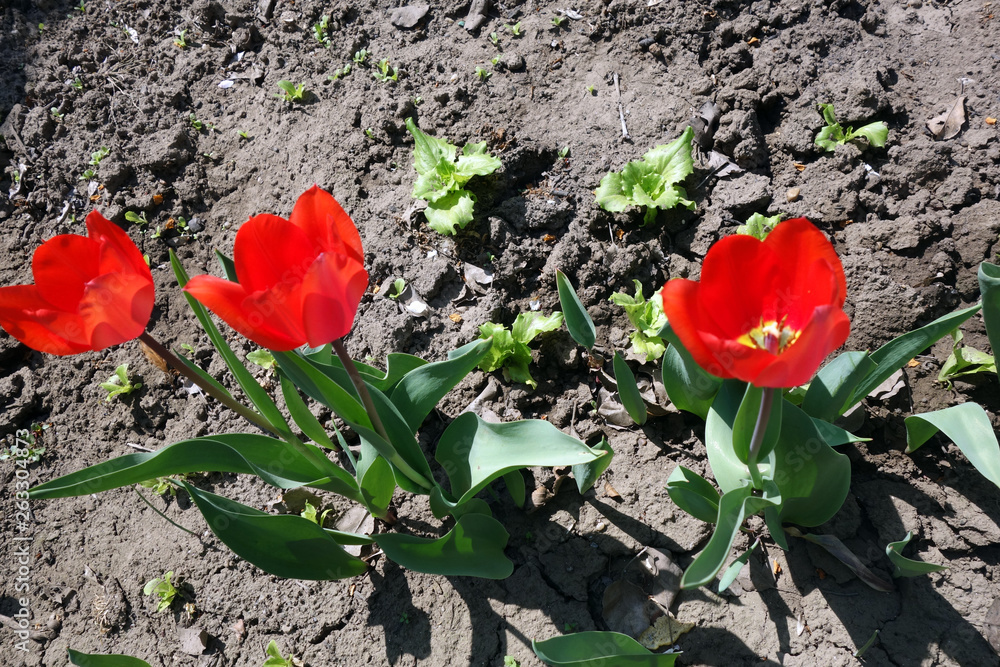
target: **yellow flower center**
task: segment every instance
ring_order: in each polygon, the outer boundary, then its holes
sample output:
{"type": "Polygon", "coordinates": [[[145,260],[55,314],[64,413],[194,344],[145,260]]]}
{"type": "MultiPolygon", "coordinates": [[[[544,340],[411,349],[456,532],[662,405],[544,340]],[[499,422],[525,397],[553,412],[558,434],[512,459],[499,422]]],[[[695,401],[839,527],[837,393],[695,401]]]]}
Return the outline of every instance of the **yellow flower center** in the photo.
{"type": "Polygon", "coordinates": [[[764,350],[776,355],[783,351],[797,340],[801,332],[784,326],[784,317],[780,322],[773,320],[765,323],[762,319],[759,326],[742,335],[737,339],[739,343],[751,348],[764,350]]]}

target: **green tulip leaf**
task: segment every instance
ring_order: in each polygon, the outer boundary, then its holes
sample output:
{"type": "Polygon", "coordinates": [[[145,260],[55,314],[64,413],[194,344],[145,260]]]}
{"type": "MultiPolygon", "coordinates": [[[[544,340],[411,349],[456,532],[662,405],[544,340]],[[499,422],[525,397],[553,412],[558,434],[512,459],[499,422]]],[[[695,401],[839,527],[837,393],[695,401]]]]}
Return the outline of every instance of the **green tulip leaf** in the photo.
{"type": "MultiPolygon", "coordinates": [[[[746,464],[749,460],[749,453],[752,437],[761,412],[764,389],[748,384],[736,416],[733,428],[733,448],[740,461],[746,464]]],[[[779,436],[782,424],[781,415],[783,402],[781,395],[774,390],[770,390],[773,396],[764,435],[756,460],[762,462],[774,448],[779,436]]]]}
{"type": "Polygon", "coordinates": [[[670,343],[663,356],[662,379],[668,398],[678,409],[685,410],[705,419],[722,383],[721,379],[711,375],[701,368],[692,358],[668,324],[660,330],[659,336],[670,343]]]}
{"type": "Polygon", "coordinates": [[[197,472],[222,472],[254,474],[273,486],[280,488],[292,488],[305,485],[334,492],[356,501],[362,500],[356,482],[350,474],[333,464],[320,470],[315,461],[325,455],[315,446],[302,443],[302,450],[295,449],[280,440],[257,434],[221,434],[177,442],[154,452],[129,454],[75,472],[37,486],[30,491],[30,497],[40,499],[87,495],[164,476],[197,472]],[[311,459],[303,451],[309,451],[315,458],[311,459]]]}
{"type": "Polygon", "coordinates": [[[616,351],[613,360],[613,369],[620,399],[628,414],[637,425],[644,425],[647,419],[647,412],[645,404],[637,386],[634,374],[620,353],[616,351]]]}
{"type": "Polygon", "coordinates": [[[569,280],[562,271],[556,269],[557,287],[561,309],[564,315],[566,325],[573,340],[589,350],[593,347],[596,341],[596,329],[592,319],[589,315],[569,280]]]}
{"type": "Polygon", "coordinates": [[[845,352],[837,356],[832,362],[821,369],[810,383],[801,405],[802,409],[812,417],[829,422],[833,421],[845,412],[852,395],[864,378],[877,367],[866,352],[857,352],[845,352]]]}
{"type": "Polygon", "coordinates": [[[945,566],[910,559],[902,556],[902,551],[912,538],[912,531],[909,531],[903,539],[895,542],[890,542],[886,548],[886,554],[894,566],[893,577],[912,577],[921,576],[933,572],[943,571],[949,568],[945,566]]]}
{"type": "Polygon", "coordinates": [[[504,554],[509,536],[503,525],[491,517],[480,513],[468,513],[458,519],[454,528],[441,538],[431,539],[396,533],[377,534],[374,539],[389,559],[410,570],[447,576],[472,576],[491,579],[504,579],[513,572],[513,564],[504,554]]]}
{"type": "Polygon", "coordinates": [[[334,451],[339,448],[331,441],[326,431],[305,403],[294,385],[286,375],[280,375],[280,382],[283,398],[293,421],[305,435],[318,445],[334,451]]]}
{"type": "Polygon", "coordinates": [[[547,664],[559,667],[673,667],[679,654],[654,654],[628,635],[614,632],[588,631],[555,637],[545,640],[532,640],[532,648],[538,658],[547,664]]]}
{"type": "Polygon", "coordinates": [[[826,443],[830,446],[834,447],[853,442],[866,442],[871,441],[871,438],[865,438],[857,436],[842,428],[823,420],[812,417],[813,425],[826,443]]]}
{"type": "Polygon", "coordinates": [[[234,260],[217,249],[213,251],[220,265],[227,280],[239,283],[236,271],[235,263],[234,260]]]}
{"type": "Polygon", "coordinates": [[[386,512],[396,488],[395,476],[391,464],[383,457],[367,442],[363,440],[361,446],[361,454],[357,466],[357,477],[364,504],[373,516],[386,517],[386,512]]]}
{"type": "Polygon", "coordinates": [[[126,655],[110,654],[86,654],[72,649],[68,649],[69,663],[78,667],[150,667],[149,663],[143,660],[126,655]]]}
{"type": "Polygon", "coordinates": [[[747,514],[747,504],[752,498],[753,488],[748,484],[723,494],[719,501],[719,510],[716,520],[716,527],[706,547],[695,559],[682,576],[681,588],[685,589],[697,587],[708,584],[718,573],[724,565],[729,552],[747,514]]]}
{"type": "MultiPolygon", "coordinates": [[[[400,353],[389,353],[386,358],[386,371],[355,360],[353,363],[367,384],[374,387],[383,393],[390,394],[402,378],[412,371],[428,363],[419,357],[412,355],[400,353]]],[[[336,355],[332,354],[331,347],[327,345],[314,352],[303,355],[309,360],[315,363],[318,367],[329,366],[343,368],[341,361],[336,355]]]]}
{"type": "MultiPolygon", "coordinates": [[[[332,580],[348,578],[365,572],[368,566],[365,562],[348,554],[338,542],[333,531],[326,531],[314,522],[296,515],[271,515],[220,496],[196,488],[182,481],[213,533],[237,555],[268,573],[281,577],[308,580],[332,580]]],[[[363,536],[352,536],[352,542],[371,541],[363,536]]]]}
{"type": "Polygon", "coordinates": [[[460,505],[468,501],[491,482],[504,474],[526,467],[571,466],[591,462],[608,455],[602,450],[589,448],[581,441],[563,433],[549,422],[538,420],[526,420],[497,424],[485,422],[472,412],[460,414],[446,429],[439,440],[435,457],[448,475],[452,492],[460,505]]]}
{"type": "Polygon", "coordinates": [[[718,517],[720,494],[708,481],[693,471],[679,464],[671,474],[668,479],[666,488],[670,497],[676,505],[693,516],[708,523],[715,523],[718,517]]]}
{"type": "Polygon", "coordinates": [[[729,588],[736,579],[740,572],[760,543],[759,539],[754,541],[750,548],[745,551],[735,559],[733,563],[728,567],[719,580],[718,591],[721,594],[729,588]]]}
{"type": "MultiPolygon", "coordinates": [[[[287,377],[300,390],[308,396],[329,408],[346,421],[371,427],[371,421],[357,397],[322,370],[331,368],[306,359],[295,352],[273,352],[280,373],[287,377]]],[[[336,369],[346,377],[346,371],[341,367],[336,369]]]]}
{"type": "Polygon", "coordinates": [[[982,296],[983,317],[991,347],[994,355],[1000,354],[1000,266],[982,262],[978,271],[978,280],[982,296]]]}
{"type": "Polygon", "coordinates": [[[932,412],[907,417],[904,421],[907,434],[907,453],[911,453],[920,447],[939,431],[955,442],[955,443],[979,472],[991,482],[1000,487],[1000,446],[987,413],[979,404],[969,402],[932,412]]]}
{"type": "Polygon", "coordinates": [[[614,455],[614,452],[606,438],[602,437],[601,442],[592,449],[603,451],[607,454],[588,463],[577,464],[572,467],[572,472],[578,488],[578,490],[581,495],[593,487],[600,475],[603,474],[610,464],[614,455]]]}
{"type": "Polygon", "coordinates": [[[526,500],[526,486],[523,474],[519,469],[503,475],[503,478],[514,505],[522,508],[526,500]]]}

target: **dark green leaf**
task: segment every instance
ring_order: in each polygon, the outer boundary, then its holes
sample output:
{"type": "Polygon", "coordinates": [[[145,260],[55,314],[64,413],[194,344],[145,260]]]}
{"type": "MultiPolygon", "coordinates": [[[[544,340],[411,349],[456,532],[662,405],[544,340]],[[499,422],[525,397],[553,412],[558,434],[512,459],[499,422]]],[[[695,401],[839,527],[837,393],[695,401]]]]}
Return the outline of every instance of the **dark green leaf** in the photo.
{"type": "Polygon", "coordinates": [[[736,416],[733,428],[733,447],[737,456],[742,462],[747,463],[749,459],[749,451],[753,434],[760,415],[764,391],[772,391],[772,402],[762,442],[756,460],[763,461],[774,448],[777,442],[781,428],[781,416],[783,399],[777,390],[767,390],[748,384],[736,416]]]}
{"type": "Polygon", "coordinates": [[[614,632],[589,631],[554,637],[543,641],[532,640],[532,648],[537,657],[549,665],[560,667],[673,667],[679,654],[654,654],[627,635],[614,632]]]}
{"type": "Polygon", "coordinates": [[[520,507],[524,505],[526,498],[526,487],[523,474],[519,469],[505,474],[503,477],[508,491],[515,506],[520,507]]]}
{"type": "Polygon", "coordinates": [[[293,515],[270,515],[226,498],[200,490],[182,481],[184,486],[205,518],[212,532],[236,554],[266,572],[280,577],[309,580],[331,580],[347,578],[361,574],[369,567],[365,562],[348,554],[330,533],[308,519],[293,515]]]}
{"type": "Polygon", "coordinates": [[[987,333],[994,356],[1000,355],[1000,266],[982,262],[978,271],[978,280],[982,296],[983,317],[987,333]]]}
{"type": "Polygon", "coordinates": [[[449,576],[472,576],[493,579],[504,579],[513,572],[513,563],[503,554],[509,537],[502,524],[491,517],[477,513],[469,513],[458,519],[454,528],[441,538],[431,539],[396,533],[387,533],[374,536],[375,540],[388,558],[408,569],[420,572],[449,576]]]}
{"type": "Polygon", "coordinates": [[[666,488],[671,499],[681,508],[696,518],[709,523],[715,523],[718,517],[720,494],[708,481],[693,471],[679,464],[671,474],[668,479],[666,488]]]}
{"type": "Polygon", "coordinates": [[[894,565],[893,577],[915,577],[934,572],[938,572],[948,569],[944,566],[910,559],[902,556],[902,551],[912,538],[912,531],[909,531],[902,540],[889,543],[886,548],[886,554],[894,565]]]}
{"type": "Polygon", "coordinates": [[[79,667],[150,667],[149,663],[139,659],[125,655],[109,654],[85,654],[71,649],[67,649],[70,663],[79,667]]]}
{"type": "Polygon", "coordinates": [[[858,351],[842,353],[830,363],[821,369],[810,384],[801,405],[802,409],[812,417],[831,422],[846,411],[847,404],[858,385],[876,366],[867,353],[858,351]]]}
{"type": "Polygon", "coordinates": [[[823,439],[829,446],[834,447],[853,442],[866,442],[871,440],[871,438],[862,438],[851,433],[826,421],[812,417],[813,425],[819,433],[823,439]]]}
{"type": "Polygon", "coordinates": [[[706,585],[715,577],[724,565],[729,552],[747,514],[747,501],[751,500],[753,490],[748,483],[743,486],[723,494],[719,501],[719,510],[714,531],[706,547],[695,559],[685,572],[681,581],[681,588],[687,589],[706,585]]]}
{"type": "Polygon", "coordinates": [[[574,341],[588,349],[592,348],[596,341],[596,328],[592,320],[569,280],[564,273],[557,269],[556,274],[557,286],[561,309],[564,314],[566,324],[570,334],[574,341]]]}
{"type": "Polygon", "coordinates": [[[904,421],[907,433],[907,453],[911,453],[922,445],[939,430],[954,442],[979,472],[990,481],[1000,488],[1000,446],[987,413],[979,404],[969,402],[932,412],[907,417],[904,421]]]}
{"type": "Polygon", "coordinates": [[[622,403],[629,415],[636,424],[642,425],[646,422],[647,414],[645,403],[638,389],[634,375],[622,356],[616,350],[613,361],[613,368],[618,389],[619,396],[622,403]]]}
{"type": "Polygon", "coordinates": [[[214,252],[219,263],[225,275],[226,279],[232,282],[239,282],[237,275],[234,261],[217,249],[214,252]]]}
{"type": "Polygon", "coordinates": [[[577,464],[572,467],[572,471],[580,494],[582,495],[592,487],[603,472],[607,469],[611,462],[614,454],[613,450],[606,438],[602,437],[601,442],[592,449],[606,452],[606,454],[589,463],[577,464]]]}
{"type": "Polygon", "coordinates": [[[750,548],[745,551],[735,559],[733,563],[728,567],[719,580],[718,591],[721,594],[729,588],[736,579],[744,565],[748,562],[749,558],[760,543],[759,539],[754,541],[750,548]]]}
{"type": "MultiPolygon", "coordinates": [[[[287,376],[295,386],[313,399],[328,407],[346,421],[371,426],[371,422],[364,408],[354,394],[333,380],[321,370],[318,364],[311,362],[294,352],[273,352],[281,373],[287,376]]],[[[346,372],[341,368],[337,369],[346,376],[346,372]]]]}
{"type": "Polygon", "coordinates": [[[280,375],[280,382],[283,396],[290,415],[294,422],[307,437],[317,444],[331,450],[339,449],[331,440],[325,430],[302,399],[293,383],[284,375],[280,375]]]}
{"type": "Polygon", "coordinates": [[[357,467],[357,476],[364,505],[375,516],[384,518],[396,488],[395,476],[391,464],[374,449],[369,443],[362,441],[361,452],[357,467]]]}
{"type": "Polygon", "coordinates": [[[687,411],[705,419],[723,380],[709,374],[696,363],[684,347],[672,329],[668,325],[659,331],[659,336],[671,343],[664,354],[662,369],[662,380],[669,399],[679,409],[687,411]]]}

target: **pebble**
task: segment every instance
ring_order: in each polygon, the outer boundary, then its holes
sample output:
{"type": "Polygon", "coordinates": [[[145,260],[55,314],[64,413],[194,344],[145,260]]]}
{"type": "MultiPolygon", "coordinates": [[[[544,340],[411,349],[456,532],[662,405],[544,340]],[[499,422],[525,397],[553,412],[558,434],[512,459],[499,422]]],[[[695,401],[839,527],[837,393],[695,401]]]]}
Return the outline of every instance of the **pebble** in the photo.
{"type": "Polygon", "coordinates": [[[786,199],[789,203],[794,202],[798,200],[800,196],[800,188],[796,187],[789,189],[786,193],[786,199]]]}
{"type": "Polygon", "coordinates": [[[596,523],[595,530],[599,532],[603,532],[606,527],[606,525],[603,521],[596,523]]]}

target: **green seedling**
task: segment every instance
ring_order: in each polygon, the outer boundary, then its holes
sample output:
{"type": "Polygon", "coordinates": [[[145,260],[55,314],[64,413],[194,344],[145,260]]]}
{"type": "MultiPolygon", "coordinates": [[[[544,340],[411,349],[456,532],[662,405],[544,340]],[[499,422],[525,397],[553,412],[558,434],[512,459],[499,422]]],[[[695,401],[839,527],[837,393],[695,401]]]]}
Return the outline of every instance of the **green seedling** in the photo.
{"type": "Polygon", "coordinates": [[[407,626],[410,622],[410,615],[406,612],[402,612],[399,619],[401,624],[406,624],[407,626]]]}
{"type": "Polygon", "coordinates": [[[282,92],[281,94],[276,94],[277,97],[287,102],[302,102],[308,93],[305,88],[304,84],[297,85],[290,81],[286,80],[278,80],[277,85],[282,92]]]}
{"type": "Polygon", "coordinates": [[[50,112],[51,116],[57,121],[61,120],[65,114],[59,111],[58,107],[51,107],[50,112]]]}
{"type": "Polygon", "coordinates": [[[270,351],[263,349],[259,349],[247,354],[247,360],[256,365],[260,366],[266,370],[270,370],[275,367],[276,361],[270,351]]]}
{"type": "Polygon", "coordinates": [[[559,149],[558,154],[559,159],[567,159],[570,153],[570,148],[568,144],[559,149]]]}
{"type": "Polygon", "coordinates": [[[531,352],[528,345],[539,334],[557,329],[563,324],[564,318],[559,310],[547,316],[535,312],[518,314],[510,330],[500,324],[488,322],[480,326],[480,339],[492,339],[492,346],[477,366],[486,373],[502,368],[505,378],[526,384],[533,388],[537,388],[537,383],[530,374],[528,367],[532,360],[531,352]]]}
{"type": "Polygon", "coordinates": [[[598,205],[606,211],[615,212],[624,211],[629,205],[646,207],[642,225],[654,222],[659,209],[667,210],[681,204],[690,210],[695,210],[695,203],[687,199],[685,189],[679,185],[693,171],[692,142],[694,134],[692,128],[688,126],[679,138],[669,144],[655,147],[644,155],[642,161],[629,162],[621,172],[611,172],[604,176],[595,194],[598,205]]]}
{"type": "Polygon", "coordinates": [[[737,228],[737,234],[748,235],[763,241],[767,236],[781,220],[781,214],[766,217],[759,213],[755,213],[747,220],[746,224],[742,225],[737,228]]]}
{"type": "Polygon", "coordinates": [[[594,85],[590,85],[586,87],[586,89],[587,93],[591,95],[596,95],[596,88],[594,85]]]}
{"type": "Polygon", "coordinates": [[[634,354],[644,358],[647,363],[660,358],[665,353],[666,343],[657,334],[668,321],[662,309],[662,301],[655,292],[650,300],[645,299],[640,281],[634,279],[635,295],[631,296],[624,292],[613,293],[609,299],[611,302],[624,308],[629,321],[635,329],[629,336],[631,343],[631,349],[634,354]]]}
{"type": "Polygon", "coordinates": [[[185,37],[188,32],[187,28],[182,30],[175,31],[176,37],[173,41],[174,45],[181,49],[186,48],[188,44],[185,37]]]}
{"type": "Polygon", "coordinates": [[[110,152],[110,148],[101,146],[97,151],[91,153],[91,159],[89,163],[92,166],[98,166],[103,159],[108,156],[110,152]]]}
{"type": "Polygon", "coordinates": [[[497,66],[500,61],[502,57],[499,53],[498,55],[497,55],[490,59],[491,64],[495,67],[497,66]]]}
{"type": "Polygon", "coordinates": [[[833,104],[819,103],[818,107],[827,125],[821,129],[816,138],[814,143],[828,152],[835,151],[836,146],[863,138],[873,147],[884,147],[888,136],[888,128],[885,122],[877,121],[861,127],[856,130],[849,126],[845,131],[837,121],[833,104]]]}
{"type": "Polygon", "coordinates": [[[173,496],[177,496],[177,485],[171,481],[175,479],[184,480],[191,476],[187,473],[175,475],[174,477],[158,477],[154,479],[146,480],[139,483],[142,488],[150,489],[155,494],[161,496],[169,495],[173,496]]]}
{"type": "Polygon", "coordinates": [[[144,210],[140,215],[132,211],[125,212],[125,219],[128,221],[138,225],[144,227],[150,223],[144,210]]]}
{"type": "Polygon", "coordinates": [[[328,76],[328,79],[332,81],[336,81],[341,78],[345,77],[351,73],[352,68],[350,63],[345,64],[343,68],[335,70],[333,75],[328,76]]]}
{"type": "Polygon", "coordinates": [[[952,331],[953,345],[952,352],[941,367],[937,380],[948,388],[952,388],[952,380],[956,378],[983,372],[993,373],[997,372],[995,357],[979,350],[962,345],[963,335],[961,330],[952,331]]]}
{"type": "Polygon", "coordinates": [[[424,101],[422,97],[418,95],[413,98],[413,102],[414,106],[418,106],[422,104],[424,101]]]}
{"type": "Polygon", "coordinates": [[[504,655],[504,660],[503,667],[520,667],[520,663],[512,656],[508,655],[504,655]]]}
{"type": "Polygon", "coordinates": [[[79,180],[89,180],[93,179],[96,175],[96,171],[93,169],[88,169],[83,172],[79,178],[79,180]]]}
{"type": "Polygon", "coordinates": [[[44,431],[50,428],[52,424],[45,424],[33,422],[28,429],[18,430],[15,434],[14,446],[5,447],[0,453],[0,461],[11,459],[18,462],[35,463],[39,461],[47,450],[41,443],[44,431]]]}
{"type": "Polygon", "coordinates": [[[507,26],[510,31],[514,37],[521,37],[521,21],[514,24],[507,26]]]}
{"type": "Polygon", "coordinates": [[[499,41],[499,37],[497,32],[491,32],[489,35],[489,39],[491,43],[495,46],[498,46],[499,41]]]}
{"type": "Polygon", "coordinates": [[[368,49],[363,48],[353,54],[353,62],[360,65],[365,63],[369,55],[368,49]]]}
{"type": "Polygon", "coordinates": [[[374,140],[374,132],[373,128],[369,127],[364,130],[365,135],[371,140],[374,140]]]}
{"type": "Polygon", "coordinates": [[[407,129],[414,138],[414,167],[418,174],[412,193],[413,198],[426,200],[428,205],[424,213],[430,227],[441,234],[451,235],[456,233],[456,227],[464,228],[473,218],[473,208],[477,197],[463,187],[474,176],[490,175],[501,166],[501,161],[487,152],[486,142],[464,145],[461,156],[455,158],[458,147],[444,140],[431,137],[419,130],[411,117],[405,121],[407,129]]]}
{"type": "Polygon", "coordinates": [[[266,648],[266,652],[267,658],[261,667],[302,667],[303,663],[291,653],[288,657],[282,657],[276,641],[271,640],[266,648]]]}
{"type": "Polygon", "coordinates": [[[562,16],[557,16],[552,18],[551,22],[553,26],[557,29],[561,27],[566,20],[566,17],[562,16]]]}
{"type": "Polygon", "coordinates": [[[388,294],[388,298],[397,299],[401,296],[404,291],[406,286],[406,282],[404,278],[399,278],[394,281],[393,286],[393,292],[388,294]]]}
{"type": "Polygon", "coordinates": [[[302,517],[322,527],[323,527],[327,517],[333,509],[328,509],[319,514],[317,508],[312,505],[309,501],[305,501],[305,507],[300,514],[302,517]]]}
{"type": "Polygon", "coordinates": [[[238,130],[236,131],[239,137],[244,140],[249,140],[252,138],[251,137],[247,131],[243,130],[238,130]]]}
{"type": "Polygon", "coordinates": [[[71,86],[79,91],[82,91],[84,86],[82,81],[79,77],[75,77],[71,85],[71,86]]]}
{"type": "Polygon", "coordinates": [[[143,589],[143,595],[156,595],[159,599],[156,611],[159,613],[169,609],[177,597],[178,591],[171,581],[173,575],[173,571],[169,571],[161,578],[155,578],[146,583],[143,589]]]}
{"type": "Polygon", "coordinates": [[[316,40],[327,48],[331,48],[331,41],[328,33],[329,21],[329,15],[323,15],[318,23],[313,25],[313,32],[316,40]]]}
{"type": "Polygon", "coordinates": [[[374,78],[379,81],[384,83],[390,81],[398,81],[398,73],[397,69],[390,66],[390,62],[388,58],[385,58],[377,63],[377,68],[373,73],[374,78]]]}
{"type": "Polygon", "coordinates": [[[39,23],[38,25],[38,29],[40,34],[43,33],[46,27],[44,23],[39,23]]]}
{"type": "Polygon", "coordinates": [[[86,13],[86,9],[85,2],[84,0],[80,0],[80,1],[79,5],[75,8],[78,10],[82,13],[86,13]]]}
{"type": "Polygon", "coordinates": [[[188,343],[181,343],[180,348],[186,351],[190,355],[194,355],[195,351],[194,347],[188,343]]]}
{"type": "Polygon", "coordinates": [[[128,375],[128,363],[117,366],[113,375],[109,377],[107,381],[99,384],[100,388],[108,392],[105,401],[109,402],[119,395],[128,395],[142,387],[142,383],[134,383],[129,380],[128,375]]]}
{"type": "Polygon", "coordinates": [[[475,69],[475,73],[481,82],[484,82],[488,80],[492,74],[491,72],[481,67],[477,66],[475,69]]]}
{"type": "Polygon", "coordinates": [[[189,115],[189,121],[191,125],[197,132],[201,132],[204,126],[203,122],[197,118],[195,113],[191,112],[189,115]]]}

